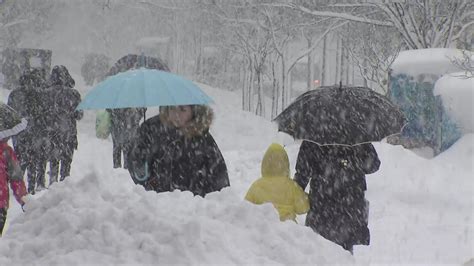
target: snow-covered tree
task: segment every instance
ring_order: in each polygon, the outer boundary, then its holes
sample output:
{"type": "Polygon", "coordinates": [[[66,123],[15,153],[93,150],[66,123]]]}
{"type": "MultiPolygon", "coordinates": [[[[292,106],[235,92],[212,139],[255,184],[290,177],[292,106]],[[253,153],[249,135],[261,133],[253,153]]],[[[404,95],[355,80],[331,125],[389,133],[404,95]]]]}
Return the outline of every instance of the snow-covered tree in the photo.
{"type": "Polygon", "coordinates": [[[470,0],[461,0],[443,1],[437,0],[415,1],[382,1],[378,0],[358,1],[329,1],[325,2],[317,1],[297,0],[290,3],[275,4],[281,6],[285,6],[318,17],[331,17],[356,22],[394,28],[400,35],[407,49],[438,48],[449,47],[460,38],[465,31],[474,26],[474,2],[470,0]]]}
{"type": "Polygon", "coordinates": [[[388,73],[391,65],[395,59],[401,47],[401,42],[398,33],[386,28],[383,30],[378,26],[367,24],[349,24],[345,30],[339,33],[344,40],[344,47],[348,54],[352,63],[360,70],[361,75],[364,80],[364,85],[383,93],[387,93],[388,83],[388,73]]]}

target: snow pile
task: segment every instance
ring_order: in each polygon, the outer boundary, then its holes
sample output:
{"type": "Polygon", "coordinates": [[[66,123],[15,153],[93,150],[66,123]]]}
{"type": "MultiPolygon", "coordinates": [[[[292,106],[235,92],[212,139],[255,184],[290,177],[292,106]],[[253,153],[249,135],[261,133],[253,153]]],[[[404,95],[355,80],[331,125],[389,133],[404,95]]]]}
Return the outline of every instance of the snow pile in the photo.
{"type": "Polygon", "coordinates": [[[242,200],[239,194],[229,188],[220,193],[214,193],[204,199],[187,192],[158,193],[146,193],[142,187],[132,185],[128,177],[121,175],[99,176],[93,173],[77,179],[72,178],[51,188],[40,198],[29,203],[25,215],[20,216],[5,238],[0,249],[0,265],[7,265],[12,262],[26,264],[37,263],[43,265],[58,264],[62,265],[98,263],[103,264],[131,263],[138,264],[207,264],[212,263],[241,264],[250,262],[260,264],[272,263],[295,264],[327,263],[335,260],[347,263],[351,262],[350,256],[336,246],[316,235],[310,229],[292,222],[280,223],[271,204],[258,208],[242,200]]]}
{"type": "Polygon", "coordinates": [[[442,77],[435,83],[434,94],[442,96],[443,105],[451,118],[455,119],[460,128],[463,133],[474,133],[474,111],[473,107],[474,103],[474,77],[467,78],[463,72],[459,72],[446,75],[442,77]]]}
{"type": "Polygon", "coordinates": [[[449,73],[461,71],[451,62],[455,59],[459,59],[463,57],[462,51],[457,49],[437,48],[431,48],[427,49],[424,49],[401,51],[390,67],[393,71],[393,75],[400,74],[407,74],[414,77],[423,74],[443,75],[449,73]]]}
{"type": "Polygon", "coordinates": [[[371,216],[369,222],[372,237],[370,257],[378,263],[413,264],[461,264],[474,256],[474,234],[473,205],[472,196],[474,192],[473,168],[474,160],[474,134],[467,134],[442,154],[430,160],[421,158],[407,151],[399,146],[393,146],[382,144],[375,145],[382,162],[380,170],[367,178],[368,188],[367,196],[371,204],[371,216]]]}

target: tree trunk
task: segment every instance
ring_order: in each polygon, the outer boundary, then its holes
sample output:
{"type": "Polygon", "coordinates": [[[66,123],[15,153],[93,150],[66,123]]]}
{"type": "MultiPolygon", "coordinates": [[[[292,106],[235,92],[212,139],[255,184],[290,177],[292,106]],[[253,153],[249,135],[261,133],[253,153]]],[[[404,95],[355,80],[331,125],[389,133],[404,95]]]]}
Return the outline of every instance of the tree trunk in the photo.
{"type": "Polygon", "coordinates": [[[286,89],[287,91],[286,84],[286,72],[285,61],[283,57],[281,57],[282,61],[282,85],[281,96],[282,94],[281,100],[282,98],[281,110],[285,110],[284,109],[286,106],[286,89]]]}
{"type": "Polygon", "coordinates": [[[344,46],[344,42],[342,38],[340,40],[340,65],[339,72],[340,70],[339,78],[340,76],[339,81],[338,83],[343,82],[344,84],[345,80],[345,72],[347,63],[346,62],[345,51],[344,46]]]}
{"type": "MultiPolygon", "coordinates": [[[[292,87],[293,83],[291,71],[290,71],[288,72],[287,73],[286,82],[287,82],[286,86],[287,90],[286,89],[287,93],[286,97],[287,106],[291,103],[291,99],[292,87]]],[[[286,109],[286,106],[285,107],[286,109]]]]}
{"type": "Polygon", "coordinates": [[[242,110],[245,110],[246,106],[246,96],[247,92],[248,76],[248,72],[244,65],[243,70],[243,80],[242,85],[243,83],[242,90],[242,110]]]}
{"type": "Polygon", "coordinates": [[[202,75],[203,65],[203,49],[202,32],[202,22],[200,19],[199,36],[199,57],[198,66],[199,72],[197,73],[201,76],[202,75]]]}
{"type": "Polygon", "coordinates": [[[275,63],[273,62],[271,63],[272,67],[272,73],[273,81],[272,88],[273,86],[272,93],[272,111],[271,118],[273,119],[278,113],[278,108],[279,92],[277,78],[275,70],[275,63]]]}
{"type": "Polygon", "coordinates": [[[356,85],[355,82],[355,67],[353,63],[351,69],[352,70],[351,75],[351,79],[352,79],[351,83],[352,85],[356,85]]]}
{"type": "Polygon", "coordinates": [[[252,102],[254,87],[254,74],[253,67],[254,63],[251,59],[250,61],[250,65],[249,70],[250,74],[249,81],[248,92],[247,111],[251,111],[252,109],[252,102]]]}
{"type": "Polygon", "coordinates": [[[321,78],[320,85],[324,86],[327,84],[326,79],[326,74],[327,60],[326,56],[327,42],[327,34],[324,38],[323,45],[323,49],[322,54],[323,52],[322,59],[321,76],[321,78]]]}
{"type": "Polygon", "coordinates": [[[364,83],[364,87],[368,87],[367,72],[367,59],[364,58],[363,63],[363,75],[364,83]]]}
{"type": "Polygon", "coordinates": [[[255,114],[259,116],[262,116],[262,96],[261,77],[261,71],[260,69],[256,71],[257,83],[257,101],[255,114]]]}
{"type": "MultiPolygon", "coordinates": [[[[308,55],[307,66],[307,89],[308,91],[314,88],[314,75],[313,60],[314,52],[310,52],[308,55]]],[[[307,42],[309,49],[312,45],[312,39],[310,38],[307,39],[308,43],[307,42]]]]}
{"type": "Polygon", "coordinates": [[[336,67],[335,80],[335,84],[339,84],[340,76],[340,46],[339,39],[340,38],[336,37],[337,42],[336,51],[336,67]]]}
{"type": "Polygon", "coordinates": [[[347,49],[345,49],[346,53],[345,51],[345,60],[346,70],[345,68],[346,73],[345,75],[346,81],[346,85],[349,85],[349,68],[350,70],[349,58],[347,49]]]}
{"type": "Polygon", "coordinates": [[[174,11],[173,13],[173,17],[175,29],[174,32],[175,32],[174,53],[173,52],[174,58],[174,69],[175,73],[179,74],[180,73],[179,64],[180,61],[179,56],[180,53],[179,48],[180,29],[178,25],[178,20],[177,11],[174,11]]]}

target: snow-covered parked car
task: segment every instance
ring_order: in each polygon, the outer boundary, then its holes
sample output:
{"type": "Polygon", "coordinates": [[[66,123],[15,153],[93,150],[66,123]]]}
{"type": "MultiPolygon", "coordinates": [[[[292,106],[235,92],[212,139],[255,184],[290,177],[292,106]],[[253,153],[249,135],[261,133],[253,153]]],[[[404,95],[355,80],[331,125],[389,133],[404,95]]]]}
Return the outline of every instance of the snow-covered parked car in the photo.
{"type": "MultiPolygon", "coordinates": [[[[462,59],[468,52],[455,49],[432,48],[428,49],[410,50],[401,52],[391,66],[390,81],[390,87],[387,95],[391,101],[397,104],[407,119],[407,124],[399,137],[390,138],[389,142],[393,144],[400,144],[409,149],[428,149],[431,156],[436,155],[447,149],[459,139],[465,131],[461,123],[465,122],[454,115],[452,109],[462,106],[452,106],[446,95],[461,93],[459,88],[449,89],[445,88],[457,87],[459,82],[443,76],[449,76],[462,70],[456,61],[462,59]],[[435,85],[439,81],[442,88],[439,93],[435,93],[435,85]]],[[[465,101],[470,100],[470,106],[472,107],[472,97],[473,77],[464,81],[464,87],[470,87],[470,89],[465,89],[462,95],[469,91],[471,96],[453,96],[457,99],[461,97],[466,97],[465,101]]],[[[472,120],[472,108],[470,114],[472,120]]]]}

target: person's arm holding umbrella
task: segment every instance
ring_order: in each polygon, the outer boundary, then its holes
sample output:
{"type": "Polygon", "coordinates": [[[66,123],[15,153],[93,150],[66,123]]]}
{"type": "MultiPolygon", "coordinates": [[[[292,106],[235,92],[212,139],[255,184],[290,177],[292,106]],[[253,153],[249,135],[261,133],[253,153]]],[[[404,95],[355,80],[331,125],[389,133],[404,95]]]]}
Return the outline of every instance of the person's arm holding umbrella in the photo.
{"type": "Polygon", "coordinates": [[[365,174],[371,174],[376,172],[379,168],[381,163],[379,159],[376,151],[373,145],[369,143],[365,144],[355,146],[357,151],[357,156],[358,156],[361,163],[361,167],[365,174]]]}
{"type": "Polygon", "coordinates": [[[214,139],[210,134],[206,134],[205,138],[207,144],[206,153],[207,163],[206,161],[207,169],[207,178],[210,185],[206,190],[205,194],[215,191],[219,191],[225,187],[231,186],[229,180],[228,173],[225,161],[214,139]]]}
{"type": "Polygon", "coordinates": [[[78,105],[79,105],[81,101],[81,97],[79,92],[75,89],[72,89],[73,100],[74,114],[73,116],[75,120],[81,120],[83,117],[83,110],[78,110],[76,109],[78,105]]]}
{"type": "Polygon", "coordinates": [[[135,137],[131,140],[132,146],[127,157],[128,163],[128,169],[133,180],[137,184],[141,184],[147,189],[151,189],[155,186],[156,178],[150,179],[151,163],[152,159],[156,154],[157,150],[160,146],[160,137],[164,137],[160,123],[154,123],[151,121],[147,121],[140,126],[135,137]]]}
{"type": "Polygon", "coordinates": [[[311,158],[311,143],[307,141],[303,141],[300,147],[297,160],[296,167],[296,172],[294,176],[294,180],[304,191],[308,184],[313,174],[311,165],[315,163],[313,158],[311,158]]]}

